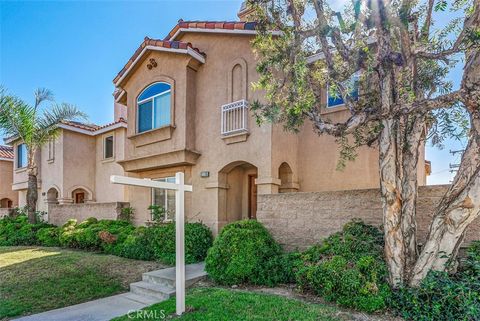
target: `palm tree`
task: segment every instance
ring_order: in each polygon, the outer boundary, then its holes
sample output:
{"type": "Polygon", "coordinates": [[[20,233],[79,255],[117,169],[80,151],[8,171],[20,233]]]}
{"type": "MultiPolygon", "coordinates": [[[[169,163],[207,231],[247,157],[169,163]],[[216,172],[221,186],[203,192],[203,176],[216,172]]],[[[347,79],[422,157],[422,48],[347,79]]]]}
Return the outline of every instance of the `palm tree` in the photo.
{"type": "Polygon", "coordinates": [[[28,176],[27,205],[28,219],[30,223],[36,223],[36,217],[35,212],[38,198],[37,183],[38,166],[36,156],[40,148],[58,135],[59,124],[63,121],[81,118],[86,119],[86,115],[74,106],[66,103],[57,104],[54,101],[52,92],[47,89],[37,89],[34,94],[36,99],[33,107],[19,98],[12,95],[7,94],[5,90],[0,87],[0,127],[8,137],[13,137],[21,141],[25,144],[27,151],[27,172],[28,176]],[[47,100],[52,104],[46,108],[40,109],[40,105],[47,100]]]}

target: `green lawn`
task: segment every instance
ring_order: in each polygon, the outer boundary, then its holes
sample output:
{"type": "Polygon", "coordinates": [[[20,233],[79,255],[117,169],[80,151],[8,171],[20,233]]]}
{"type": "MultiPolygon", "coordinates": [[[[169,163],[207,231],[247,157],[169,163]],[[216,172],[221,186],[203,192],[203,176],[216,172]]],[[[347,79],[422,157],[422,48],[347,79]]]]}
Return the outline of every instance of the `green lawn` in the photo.
{"type": "Polygon", "coordinates": [[[142,272],[163,268],[160,263],[131,260],[114,256],[54,248],[30,247],[0,247],[0,320],[11,317],[35,313],[80,303],[90,300],[128,291],[128,284],[140,280],[142,272]]]}
{"type": "Polygon", "coordinates": [[[254,321],[270,320],[281,321],[326,321],[343,320],[334,317],[335,309],[324,305],[308,303],[275,295],[261,294],[237,290],[233,290],[214,288],[196,288],[189,291],[186,300],[187,312],[179,318],[175,318],[175,298],[148,307],[143,310],[137,315],[133,314],[113,319],[112,321],[151,320],[173,319],[177,321],[254,321]]]}

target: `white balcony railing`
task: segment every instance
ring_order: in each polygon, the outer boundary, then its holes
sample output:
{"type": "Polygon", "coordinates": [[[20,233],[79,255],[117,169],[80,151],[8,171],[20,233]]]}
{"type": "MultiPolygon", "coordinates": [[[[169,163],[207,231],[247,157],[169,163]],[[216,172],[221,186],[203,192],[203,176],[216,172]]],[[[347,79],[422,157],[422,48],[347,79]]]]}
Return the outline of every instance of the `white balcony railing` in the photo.
{"type": "Polygon", "coordinates": [[[223,105],[221,108],[222,115],[221,116],[221,134],[225,136],[243,132],[248,132],[248,102],[245,100],[238,101],[223,105]]]}

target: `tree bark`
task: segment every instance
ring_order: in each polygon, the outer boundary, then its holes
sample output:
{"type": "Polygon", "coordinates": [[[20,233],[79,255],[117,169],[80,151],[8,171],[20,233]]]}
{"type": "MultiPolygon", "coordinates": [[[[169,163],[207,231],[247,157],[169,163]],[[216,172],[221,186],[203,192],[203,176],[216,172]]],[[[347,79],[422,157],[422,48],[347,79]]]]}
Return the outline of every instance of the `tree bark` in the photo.
{"type": "MultiPolygon", "coordinates": [[[[456,258],[460,246],[464,238],[466,227],[480,216],[480,53],[477,47],[466,52],[464,75],[462,80],[463,102],[470,115],[471,126],[468,145],[463,155],[459,170],[452,184],[440,203],[434,216],[425,246],[415,266],[410,285],[417,286],[430,270],[442,270],[446,269],[448,262],[456,258]]],[[[475,25],[480,25],[480,12],[476,10],[476,14],[469,19],[475,19],[475,25]]]]}
{"type": "Polygon", "coordinates": [[[401,219],[401,213],[402,205],[401,194],[397,186],[396,176],[397,171],[396,164],[396,142],[393,128],[394,124],[393,120],[383,121],[384,127],[380,136],[380,163],[379,161],[381,179],[380,183],[383,208],[383,217],[384,229],[385,247],[384,251],[389,272],[389,283],[395,287],[399,285],[403,282],[405,258],[405,244],[402,232],[401,219]]]}
{"type": "Polygon", "coordinates": [[[28,219],[29,223],[34,224],[36,223],[36,206],[38,197],[37,186],[37,176],[29,173],[28,176],[27,202],[27,207],[28,219]]]}
{"type": "Polygon", "coordinates": [[[28,176],[27,197],[27,211],[28,219],[29,223],[34,224],[36,223],[36,211],[38,196],[37,168],[36,163],[36,151],[33,147],[29,147],[28,150],[28,172],[27,170],[28,176]]]}
{"type": "Polygon", "coordinates": [[[407,129],[402,133],[404,138],[404,143],[402,163],[402,168],[403,174],[401,183],[402,213],[402,231],[405,243],[405,262],[404,281],[409,279],[414,265],[418,257],[417,240],[416,210],[418,194],[418,180],[417,169],[419,157],[419,150],[422,139],[424,136],[424,131],[425,117],[422,115],[415,115],[406,122],[411,124],[407,125],[407,129]]]}

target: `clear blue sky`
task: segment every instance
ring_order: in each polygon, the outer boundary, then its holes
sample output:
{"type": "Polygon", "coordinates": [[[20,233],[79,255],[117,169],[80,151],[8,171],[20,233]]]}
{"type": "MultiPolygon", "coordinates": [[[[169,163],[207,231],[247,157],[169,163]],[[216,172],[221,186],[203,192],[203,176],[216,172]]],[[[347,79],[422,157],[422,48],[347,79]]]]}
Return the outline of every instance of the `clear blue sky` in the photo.
{"type": "MultiPolygon", "coordinates": [[[[40,87],[46,87],[53,91],[58,101],[64,101],[75,104],[89,115],[91,122],[101,124],[111,121],[113,117],[112,79],[123,66],[146,36],[162,39],[177,22],[181,18],[185,20],[237,20],[236,15],[242,0],[206,1],[95,1],[0,1],[0,83],[10,91],[26,100],[31,101],[33,90],[40,87]]],[[[448,162],[455,162],[447,150],[462,147],[459,143],[449,142],[444,151],[428,148],[426,157],[433,162],[433,174],[428,183],[448,183],[451,176],[448,170],[448,162]]],[[[458,81],[459,72],[454,72],[451,77],[458,81]]]]}

